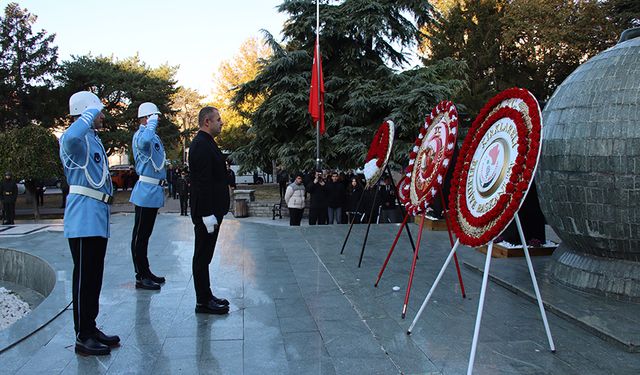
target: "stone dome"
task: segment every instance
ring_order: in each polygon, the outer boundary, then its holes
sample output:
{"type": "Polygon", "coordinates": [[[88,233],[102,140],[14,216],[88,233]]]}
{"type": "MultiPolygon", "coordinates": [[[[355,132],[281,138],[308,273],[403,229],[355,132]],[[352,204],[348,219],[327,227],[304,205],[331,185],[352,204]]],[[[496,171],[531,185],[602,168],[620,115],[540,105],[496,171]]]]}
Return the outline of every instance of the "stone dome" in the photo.
{"type": "Polygon", "coordinates": [[[543,142],[537,177],[541,207],[548,222],[563,241],[550,265],[550,275],[561,282],[583,289],[602,292],[624,298],[640,298],[640,37],[621,42],[600,53],[577,68],[555,91],[543,111],[543,142]]]}

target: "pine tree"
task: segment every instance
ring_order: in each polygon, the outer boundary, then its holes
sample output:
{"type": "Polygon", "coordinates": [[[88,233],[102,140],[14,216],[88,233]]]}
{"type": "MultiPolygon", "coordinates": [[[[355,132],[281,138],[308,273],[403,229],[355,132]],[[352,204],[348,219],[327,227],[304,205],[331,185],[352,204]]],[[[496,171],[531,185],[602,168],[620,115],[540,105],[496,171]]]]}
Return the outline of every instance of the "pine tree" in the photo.
{"type": "Polygon", "coordinates": [[[74,92],[85,90],[94,92],[105,104],[105,125],[101,137],[108,155],[121,151],[129,150],[133,134],[138,129],[137,110],[139,105],[144,102],[152,102],[157,105],[162,114],[157,132],[162,139],[168,154],[172,152],[174,156],[180,155],[181,145],[178,128],[174,122],[174,113],[171,100],[176,91],[175,84],[176,67],[164,65],[154,68],[149,67],[136,56],[119,60],[112,57],[94,57],[89,55],[77,57],[62,64],[62,72],[59,78],[60,86],[57,93],[59,97],[68,99],[74,92]]]}
{"type": "MultiPolygon", "coordinates": [[[[351,169],[361,166],[374,133],[379,125],[391,115],[399,130],[401,146],[395,148],[399,157],[408,154],[408,144],[416,139],[417,129],[433,106],[440,100],[447,99],[464,86],[464,64],[449,60],[401,72],[396,71],[407,66],[407,51],[416,49],[423,35],[419,28],[432,21],[433,10],[428,1],[346,0],[335,5],[329,2],[320,4],[320,42],[325,83],[325,105],[327,132],[321,139],[321,154],[325,168],[351,169]]],[[[239,163],[250,167],[270,165],[275,160],[289,170],[312,168],[315,164],[315,131],[307,111],[315,35],[316,11],[315,2],[286,0],[278,9],[291,15],[283,30],[284,38],[282,45],[266,32],[266,39],[272,50],[272,55],[264,64],[256,78],[240,87],[235,98],[236,106],[254,95],[264,95],[265,100],[252,115],[250,130],[256,137],[232,155],[239,163]]]]}
{"type": "Polygon", "coordinates": [[[56,34],[48,34],[43,30],[34,34],[32,27],[38,18],[15,3],[10,3],[5,7],[4,16],[0,20],[0,129],[4,130],[28,125],[33,122],[51,124],[51,114],[46,112],[52,107],[45,105],[50,99],[49,91],[52,86],[53,77],[57,70],[57,47],[52,45],[56,34]]]}

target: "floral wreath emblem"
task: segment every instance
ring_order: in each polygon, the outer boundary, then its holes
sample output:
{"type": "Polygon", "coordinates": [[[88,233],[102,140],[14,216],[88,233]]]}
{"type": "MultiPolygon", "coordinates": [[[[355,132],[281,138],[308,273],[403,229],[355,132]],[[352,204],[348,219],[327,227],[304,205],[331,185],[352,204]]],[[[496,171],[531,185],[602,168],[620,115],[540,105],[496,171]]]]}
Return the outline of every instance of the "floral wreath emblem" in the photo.
{"type": "Polygon", "coordinates": [[[389,160],[394,140],[394,136],[395,128],[394,123],[390,120],[385,120],[380,126],[376,132],[365,159],[365,164],[363,169],[366,180],[366,188],[370,188],[376,184],[382,175],[389,160]]]}
{"type": "Polygon", "coordinates": [[[415,215],[424,211],[433,201],[443,183],[452,158],[457,138],[458,122],[458,114],[455,105],[449,101],[443,101],[434,107],[421,128],[414,145],[409,155],[410,160],[404,177],[401,183],[399,196],[404,198],[403,202],[409,214],[415,215]]]}
{"type": "Polygon", "coordinates": [[[475,120],[463,144],[453,176],[449,201],[449,209],[455,213],[452,228],[462,244],[475,247],[487,244],[501,233],[513,219],[522,204],[531,184],[540,154],[542,134],[541,112],[537,101],[528,90],[517,88],[511,88],[500,93],[491,99],[482,109],[475,120]]]}

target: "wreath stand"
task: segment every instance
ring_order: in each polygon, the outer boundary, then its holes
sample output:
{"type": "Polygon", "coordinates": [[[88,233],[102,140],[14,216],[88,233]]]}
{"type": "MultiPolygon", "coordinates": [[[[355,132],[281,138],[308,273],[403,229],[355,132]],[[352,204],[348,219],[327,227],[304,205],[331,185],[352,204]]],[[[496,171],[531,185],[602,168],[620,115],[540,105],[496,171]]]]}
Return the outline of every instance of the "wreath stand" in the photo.
{"type": "MultiPolygon", "coordinates": [[[[414,257],[412,263],[409,279],[402,311],[402,319],[405,318],[416,264],[422,236],[424,223],[426,214],[426,209],[422,213],[422,218],[418,235],[417,248],[414,252],[414,257]]],[[[374,287],[377,287],[379,282],[398,241],[400,234],[410,215],[407,213],[391,247],[388,254],[375,282],[374,287]]],[[[444,203],[444,196],[440,187],[439,191],[443,205],[443,211],[451,246],[454,246],[453,238],[449,224],[449,218],[448,211],[444,203]]],[[[466,294],[457,257],[454,253],[454,259],[459,283],[463,299],[466,298],[466,294]]]]}
{"type": "MultiPolygon", "coordinates": [[[[484,268],[483,277],[476,318],[473,338],[467,373],[468,375],[472,374],[480,328],[490,266],[491,254],[493,247],[493,241],[489,241],[484,268]]],[[[539,288],[529,253],[521,223],[516,212],[515,219],[520,238],[523,244],[523,248],[527,264],[537,300],[551,352],[555,352],[555,346],[553,341],[539,288]]],[[[409,336],[412,331],[430,299],[452,257],[455,257],[456,251],[460,243],[458,239],[451,250],[436,279],[407,332],[409,336]]]]}
{"type": "MultiPolygon", "coordinates": [[[[375,202],[377,197],[379,181],[383,177],[381,176],[378,180],[375,185],[376,190],[374,194],[373,203],[368,219],[367,227],[359,259],[358,268],[360,268],[362,261],[368,238],[368,236],[373,215],[373,211],[375,208],[375,202]]],[[[395,194],[396,198],[396,203],[400,206],[404,219],[397,237],[395,243],[398,239],[401,232],[404,227],[409,238],[414,254],[417,254],[416,250],[410,230],[406,223],[408,215],[405,210],[399,199],[398,194],[395,194]]],[[[355,216],[351,221],[350,226],[342,246],[340,254],[343,254],[346,245],[353,227],[355,220],[355,216]]],[[[392,183],[395,189],[396,185],[388,165],[387,164],[385,170],[390,177],[392,183]]],[[[359,210],[365,194],[363,192],[355,210],[359,210]]]]}

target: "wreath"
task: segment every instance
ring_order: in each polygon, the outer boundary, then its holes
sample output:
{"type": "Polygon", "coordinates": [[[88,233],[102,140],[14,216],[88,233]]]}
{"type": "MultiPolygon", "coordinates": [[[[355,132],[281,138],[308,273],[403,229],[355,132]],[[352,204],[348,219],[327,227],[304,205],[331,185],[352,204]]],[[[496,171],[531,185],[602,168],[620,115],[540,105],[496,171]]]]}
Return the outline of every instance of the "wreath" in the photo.
{"type": "Polygon", "coordinates": [[[542,132],[540,108],[534,96],[525,89],[513,88],[504,91],[492,98],[482,109],[472,125],[460,151],[460,158],[455,167],[449,200],[449,208],[455,215],[451,226],[462,244],[474,247],[484,245],[499,235],[513,219],[522,204],[532,181],[539,157],[542,132]]]}
{"type": "Polygon", "coordinates": [[[410,161],[405,176],[409,181],[403,188],[403,193],[408,198],[404,203],[408,213],[416,215],[425,210],[433,201],[443,183],[452,158],[457,138],[458,114],[455,105],[449,101],[443,101],[434,107],[421,128],[409,156],[410,161]]]}
{"type": "Polygon", "coordinates": [[[394,133],[395,129],[394,124],[391,120],[385,120],[380,126],[376,132],[365,159],[365,164],[363,169],[366,181],[366,188],[369,188],[376,184],[382,175],[390,157],[391,152],[394,139],[394,133]]]}
{"type": "Polygon", "coordinates": [[[398,183],[397,188],[397,193],[401,204],[406,206],[406,205],[410,200],[409,196],[410,178],[406,176],[406,169],[405,171],[405,175],[403,175],[398,183]]]}

